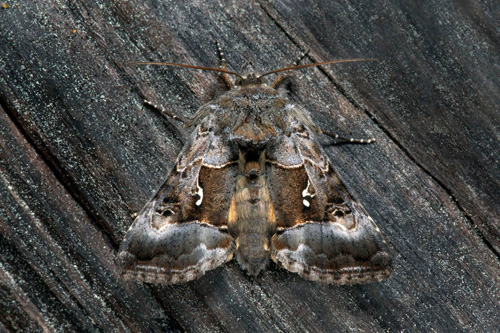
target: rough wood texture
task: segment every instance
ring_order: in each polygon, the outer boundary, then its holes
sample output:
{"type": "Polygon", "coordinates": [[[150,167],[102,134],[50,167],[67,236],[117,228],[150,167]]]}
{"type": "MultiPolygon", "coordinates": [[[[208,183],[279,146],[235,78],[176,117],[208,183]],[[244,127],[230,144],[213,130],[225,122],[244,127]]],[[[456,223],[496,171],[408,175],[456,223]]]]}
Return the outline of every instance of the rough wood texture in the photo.
{"type": "Polygon", "coordinates": [[[457,1],[410,4],[403,1],[311,1],[231,1],[225,2],[98,1],[64,2],[6,2],[13,6],[0,12],[0,330],[61,331],[322,331],[496,331],[500,325],[500,113],[500,46],[498,42],[500,15],[498,2],[457,1]],[[193,70],[129,66],[127,62],[160,60],[212,66],[219,64],[213,40],[221,40],[231,69],[238,70],[245,61],[252,61],[256,68],[267,70],[290,64],[305,49],[311,49],[307,61],[357,57],[378,57],[381,61],[330,66],[297,73],[292,98],[306,106],[323,128],[358,137],[376,137],[376,144],[331,146],[326,150],[349,191],[364,205],[390,243],[395,262],[393,278],[382,283],[350,287],[337,287],[308,282],[273,265],[253,281],[233,262],[190,284],[158,287],[122,281],[113,260],[121,240],[132,220],[130,216],[141,208],[166,176],[188,133],[175,122],[166,123],[141,101],[145,98],[155,100],[174,112],[188,117],[211,96],[218,81],[215,74],[193,70]]]}

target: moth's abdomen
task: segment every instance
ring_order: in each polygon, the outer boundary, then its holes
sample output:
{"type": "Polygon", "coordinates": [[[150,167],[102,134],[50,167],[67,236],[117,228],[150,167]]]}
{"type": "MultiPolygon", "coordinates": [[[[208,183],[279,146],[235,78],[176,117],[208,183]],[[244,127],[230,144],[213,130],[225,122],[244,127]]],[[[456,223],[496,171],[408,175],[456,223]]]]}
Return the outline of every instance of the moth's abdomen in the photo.
{"type": "Polygon", "coordinates": [[[229,212],[228,226],[231,236],[235,239],[236,247],[236,257],[241,266],[250,274],[255,276],[264,269],[269,260],[270,252],[269,244],[270,238],[274,233],[276,221],[274,209],[269,192],[269,188],[266,179],[260,174],[263,167],[264,160],[262,159],[261,163],[254,161],[246,162],[245,158],[240,156],[240,170],[242,174],[237,178],[229,212]]]}
{"type": "Polygon", "coordinates": [[[251,275],[254,276],[258,275],[266,266],[269,260],[270,253],[269,248],[269,238],[267,234],[257,233],[241,233],[236,240],[236,257],[241,266],[251,275]]]}

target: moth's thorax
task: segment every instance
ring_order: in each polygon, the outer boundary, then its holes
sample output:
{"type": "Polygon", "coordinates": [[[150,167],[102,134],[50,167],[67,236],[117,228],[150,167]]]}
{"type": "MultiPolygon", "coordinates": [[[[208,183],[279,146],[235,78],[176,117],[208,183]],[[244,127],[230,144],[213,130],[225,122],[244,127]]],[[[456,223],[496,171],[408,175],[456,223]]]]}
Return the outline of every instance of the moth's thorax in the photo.
{"type": "Polygon", "coordinates": [[[283,96],[275,89],[265,84],[252,84],[233,88],[218,99],[221,114],[220,118],[224,118],[228,120],[222,122],[225,126],[224,130],[230,130],[229,139],[234,142],[243,147],[263,147],[271,141],[284,129],[281,125],[286,114],[285,107],[290,102],[287,98],[283,96]]]}

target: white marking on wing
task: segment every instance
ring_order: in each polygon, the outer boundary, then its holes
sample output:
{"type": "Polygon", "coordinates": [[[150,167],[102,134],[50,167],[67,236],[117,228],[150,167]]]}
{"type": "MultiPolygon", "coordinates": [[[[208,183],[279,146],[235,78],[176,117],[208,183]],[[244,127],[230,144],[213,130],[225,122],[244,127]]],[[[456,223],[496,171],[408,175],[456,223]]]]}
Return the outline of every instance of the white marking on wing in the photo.
{"type": "Polygon", "coordinates": [[[306,207],[310,207],[310,203],[308,199],[306,199],[307,197],[311,198],[311,199],[315,197],[315,195],[314,193],[310,193],[309,190],[310,183],[309,180],[308,180],[306,188],[302,191],[302,197],[304,198],[303,201],[303,205],[306,207]]]}
{"type": "Polygon", "coordinates": [[[200,206],[202,204],[203,198],[203,189],[199,184],[199,179],[197,179],[197,188],[198,190],[196,194],[200,197],[199,198],[195,203],[196,206],[200,206]]]}

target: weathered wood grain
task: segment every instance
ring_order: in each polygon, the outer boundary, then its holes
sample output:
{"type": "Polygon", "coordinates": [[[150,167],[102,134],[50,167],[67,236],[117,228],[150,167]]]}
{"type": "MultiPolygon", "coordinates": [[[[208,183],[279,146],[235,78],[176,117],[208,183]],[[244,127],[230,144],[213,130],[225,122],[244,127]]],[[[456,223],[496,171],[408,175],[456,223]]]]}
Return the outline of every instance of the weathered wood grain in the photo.
{"type": "Polygon", "coordinates": [[[500,129],[499,8],[493,1],[478,3],[463,1],[421,3],[419,7],[404,2],[260,1],[203,2],[119,1],[102,0],[94,2],[22,2],[0,12],[0,329],[34,331],[322,331],[495,331],[500,325],[500,155],[500,129]],[[212,97],[219,82],[215,74],[193,70],[129,66],[128,62],[161,60],[211,66],[219,64],[214,39],[222,43],[230,68],[237,71],[247,60],[263,71],[287,65],[306,49],[310,50],[307,61],[357,57],[378,57],[381,61],[324,67],[296,73],[291,98],[307,107],[318,124],[326,129],[358,137],[376,137],[375,145],[331,145],[326,150],[349,191],[364,205],[390,243],[395,263],[393,278],[382,283],[350,287],[336,287],[308,282],[273,265],[253,281],[233,261],[198,280],[181,286],[151,286],[122,281],[113,260],[121,240],[132,220],[131,215],[142,207],[168,173],[189,131],[174,122],[165,122],[141,101],[145,98],[155,100],[174,112],[188,117],[212,97]]]}

